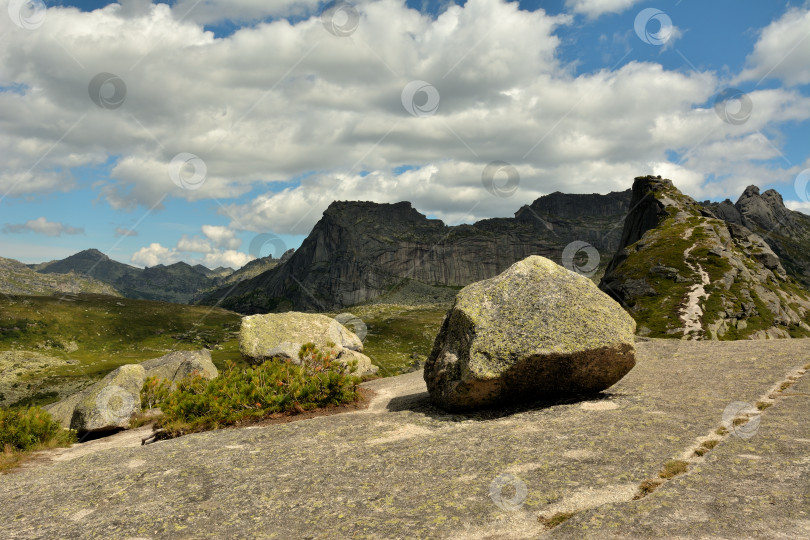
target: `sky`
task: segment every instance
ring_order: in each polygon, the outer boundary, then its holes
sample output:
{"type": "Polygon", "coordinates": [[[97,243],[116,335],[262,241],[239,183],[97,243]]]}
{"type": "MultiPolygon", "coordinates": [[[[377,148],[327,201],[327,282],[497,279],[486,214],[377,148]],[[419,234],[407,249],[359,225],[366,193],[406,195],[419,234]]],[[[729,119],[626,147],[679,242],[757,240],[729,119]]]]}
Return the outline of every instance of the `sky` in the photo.
{"type": "Polygon", "coordinates": [[[332,200],[409,201],[423,214],[455,225],[513,213],[548,192],[605,193],[629,189],[635,176],[653,174],[672,179],[683,192],[699,200],[736,200],[748,184],[779,190],[789,208],[810,213],[810,1],[712,0],[564,0],[515,2],[476,0],[464,2],[375,0],[346,3],[276,0],[80,1],[0,0],[0,256],[30,263],[62,258],[92,247],[119,261],[141,267],[178,262],[238,268],[252,259],[298,247],[332,200]]]}

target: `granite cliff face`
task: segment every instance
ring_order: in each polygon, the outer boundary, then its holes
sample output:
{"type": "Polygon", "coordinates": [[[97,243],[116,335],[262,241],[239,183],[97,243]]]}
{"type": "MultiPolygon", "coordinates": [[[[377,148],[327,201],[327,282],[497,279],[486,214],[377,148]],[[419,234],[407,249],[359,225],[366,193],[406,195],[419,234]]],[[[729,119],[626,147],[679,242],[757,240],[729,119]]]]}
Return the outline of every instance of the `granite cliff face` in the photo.
{"type": "Polygon", "coordinates": [[[635,179],[630,213],[627,217],[621,239],[621,247],[607,268],[600,287],[624,305],[636,319],[640,333],[656,337],[681,337],[691,339],[723,339],[793,337],[810,336],[810,298],[797,282],[789,276],[779,257],[763,238],[742,224],[754,222],[774,208],[775,196],[759,197],[757,188],[749,188],[741,199],[745,213],[734,214],[735,204],[701,205],[675,188],[671,181],[657,177],[641,177],[635,179]]]}
{"type": "Polygon", "coordinates": [[[436,287],[459,287],[498,275],[514,263],[531,255],[540,255],[559,262],[566,246],[575,241],[586,242],[598,251],[602,262],[606,263],[619,246],[622,222],[629,208],[630,190],[606,195],[569,195],[554,193],[521,208],[513,218],[498,218],[483,220],[471,225],[448,226],[440,220],[428,218],[417,211],[407,202],[388,204],[337,201],[331,204],[297,251],[283,264],[237,285],[233,290],[221,289],[204,297],[202,303],[215,304],[244,313],[290,310],[322,310],[337,309],[372,300],[405,283],[416,282],[436,287]]]}
{"type": "Polygon", "coordinates": [[[810,287],[810,216],[786,208],[780,194],[774,190],[767,190],[761,194],[758,187],[749,185],[735,204],[728,200],[718,203],[705,202],[702,204],[723,220],[743,226],[760,235],[779,257],[787,273],[806,287],[810,287]]]}

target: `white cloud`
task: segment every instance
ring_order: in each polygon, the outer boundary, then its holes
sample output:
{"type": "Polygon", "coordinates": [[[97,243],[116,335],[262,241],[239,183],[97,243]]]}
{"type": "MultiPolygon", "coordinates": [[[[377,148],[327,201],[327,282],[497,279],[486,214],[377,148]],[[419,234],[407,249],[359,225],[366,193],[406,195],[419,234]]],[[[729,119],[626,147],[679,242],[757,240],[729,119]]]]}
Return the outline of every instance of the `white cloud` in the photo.
{"type": "Polygon", "coordinates": [[[189,237],[185,234],[178,242],[177,247],[177,251],[185,252],[206,253],[212,253],[212,248],[209,242],[204,239],[197,237],[189,237]]]}
{"type": "Polygon", "coordinates": [[[784,202],[786,207],[792,210],[801,212],[807,215],[810,215],[810,201],[805,201],[785,200],[784,202]]]}
{"type": "Polygon", "coordinates": [[[147,247],[143,247],[131,256],[131,262],[136,265],[150,267],[160,264],[168,265],[179,261],[179,257],[176,250],[167,248],[158,243],[152,243],[147,247]]]}
{"type": "MultiPolygon", "coordinates": [[[[561,61],[556,29],[574,18],[519,10],[517,4],[496,0],[470,0],[463,6],[451,6],[436,18],[426,17],[397,0],[359,2],[360,24],[349,39],[328,34],[310,1],[300,4],[304,18],[255,24],[219,40],[199,23],[227,18],[253,20],[299,8],[291,2],[205,1],[183,16],[191,0],[170,6],[135,0],[88,13],[65,7],[50,8],[44,25],[36,31],[23,31],[0,16],[0,85],[22,84],[22,93],[0,92],[0,157],[5,165],[0,177],[0,196],[19,196],[73,189],[72,167],[102,165],[112,156],[120,156],[98,194],[116,209],[159,208],[166,198],[222,200],[233,220],[227,227],[203,226],[204,238],[187,238],[171,248],[143,248],[139,261],[172,260],[191,252],[218,256],[240,248],[235,230],[306,234],[331,200],[412,201],[417,209],[452,223],[510,214],[539,195],[557,190],[586,193],[626,189],[635,175],[667,171],[694,196],[736,196],[740,184],[785,181],[786,171],[766,167],[759,161],[777,156],[781,124],[810,119],[810,101],[797,92],[774,90],[752,92],[753,114],[744,125],[725,124],[711,108],[702,108],[722,87],[715,72],[669,71],[654,63],[634,61],[632,54],[622,68],[579,74],[561,61]],[[507,199],[490,196],[481,183],[481,170],[494,159],[513,163],[522,176],[519,192],[507,199]],[[401,102],[402,89],[416,78],[434,84],[441,98],[436,115],[418,118],[407,114],[401,102]],[[99,72],[114,72],[126,83],[126,99],[119,109],[101,109],[88,97],[88,81],[99,72]],[[193,153],[206,163],[207,176],[199,189],[183,189],[170,178],[168,164],[181,152],[193,153]],[[228,204],[228,200],[280,181],[292,185],[284,190],[268,189],[245,204],[228,204]],[[406,164],[417,168],[397,176],[392,171],[406,164]]],[[[797,33],[786,16],[765,29],[748,63],[755,72],[777,53],[769,36],[780,28],[797,33]]],[[[632,8],[633,0],[572,0],[570,9],[593,16],[632,8]]],[[[809,64],[801,46],[779,66],[792,69],[800,82],[809,64]]],[[[805,11],[793,14],[804,22],[805,11]]]]}
{"type": "Polygon", "coordinates": [[[214,249],[205,239],[183,235],[175,247],[166,247],[158,243],[153,243],[140,249],[132,256],[131,261],[134,265],[150,267],[160,264],[168,265],[183,261],[191,265],[202,264],[210,268],[224,266],[237,269],[253,259],[250,255],[231,249],[214,249]]]}
{"type": "Polygon", "coordinates": [[[221,226],[203,225],[201,229],[204,235],[213,242],[215,246],[228,249],[238,249],[242,243],[241,239],[235,237],[235,231],[227,227],[221,226]]]}
{"type": "Polygon", "coordinates": [[[31,232],[52,237],[58,237],[64,235],[80,235],[85,234],[85,229],[69,226],[59,222],[50,222],[44,217],[40,217],[22,224],[7,224],[3,227],[2,232],[12,234],[26,233],[31,232]]]}
{"type": "Polygon", "coordinates": [[[248,22],[273,17],[296,15],[301,15],[312,12],[319,4],[319,0],[207,0],[203,2],[196,0],[179,0],[172,9],[176,17],[186,17],[203,25],[225,20],[239,22],[248,22]]]}
{"type": "Polygon", "coordinates": [[[203,258],[202,263],[205,266],[212,269],[222,266],[238,269],[254,259],[250,255],[232,250],[226,250],[224,251],[219,251],[214,253],[208,254],[203,258]]]}
{"type": "Polygon", "coordinates": [[[751,54],[747,59],[747,67],[737,80],[744,81],[765,78],[777,78],[790,85],[810,84],[810,9],[791,8],[779,19],[771,23],[762,30],[751,54]]]}
{"type": "Polygon", "coordinates": [[[566,6],[574,12],[586,14],[588,17],[595,18],[606,13],[620,13],[625,11],[642,0],[566,0],[566,6]]]}

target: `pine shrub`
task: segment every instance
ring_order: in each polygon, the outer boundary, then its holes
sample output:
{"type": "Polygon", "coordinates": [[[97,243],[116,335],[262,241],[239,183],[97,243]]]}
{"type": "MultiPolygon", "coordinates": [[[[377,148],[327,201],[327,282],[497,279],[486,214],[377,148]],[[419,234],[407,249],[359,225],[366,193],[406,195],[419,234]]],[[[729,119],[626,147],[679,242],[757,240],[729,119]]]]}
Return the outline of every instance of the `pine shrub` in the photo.
{"type": "Polygon", "coordinates": [[[258,366],[238,369],[231,361],[217,378],[209,381],[198,375],[192,375],[180,381],[174,390],[170,390],[170,382],[153,378],[147,379],[141,393],[143,408],[158,406],[163,412],[157,427],[164,429],[167,436],[177,436],[187,433],[212,429],[267,417],[274,414],[294,411],[298,412],[355,401],[358,397],[357,388],[360,379],[351,375],[354,365],[344,365],[334,360],[334,350],[320,351],[311,343],[306,343],[299,351],[300,365],[289,360],[271,359],[258,366]]]}

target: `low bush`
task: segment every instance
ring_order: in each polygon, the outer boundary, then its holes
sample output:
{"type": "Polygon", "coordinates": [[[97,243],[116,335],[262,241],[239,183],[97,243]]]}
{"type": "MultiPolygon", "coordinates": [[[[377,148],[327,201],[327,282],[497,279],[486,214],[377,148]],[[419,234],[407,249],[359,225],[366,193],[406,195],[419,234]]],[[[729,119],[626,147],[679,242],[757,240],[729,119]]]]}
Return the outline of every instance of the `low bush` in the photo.
{"type": "Polygon", "coordinates": [[[45,411],[38,407],[30,408],[0,408],[0,461],[0,471],[10,468],[20,462],[27,452],[59,446],[67,446],[76,441],[76,435],[74,431],[65,430],[45,411]]]}
{"type": "Polygon", "coordinates": [[[238,369],[231,362],[216,379],[208,380],[195,374],[180,381],[173,390],[169,382],[151,377],[147,379],[141,393],[142,407],[147,408],[158,406],[164,413],[155,426],[163,429],[166,436],[172,437],[192,432],[207,430],[259,419],[278,413],[307,410],[355,401],[358,397],[357,386],[360,380],[350,374],[356,365],[344,365],[333,360],[333,351],[321,352],[310,343],[302,346],[299,352],[300,365],[287,360],[271,359],[259,366],[238,369]]]}

